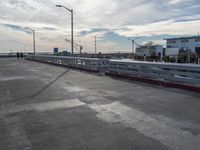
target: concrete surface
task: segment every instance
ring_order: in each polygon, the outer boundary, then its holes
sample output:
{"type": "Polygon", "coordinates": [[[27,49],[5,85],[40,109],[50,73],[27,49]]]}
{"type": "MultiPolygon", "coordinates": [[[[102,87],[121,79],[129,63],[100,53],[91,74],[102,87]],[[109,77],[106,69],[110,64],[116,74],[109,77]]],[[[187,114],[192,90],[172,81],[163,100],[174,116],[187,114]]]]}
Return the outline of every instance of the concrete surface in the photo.
{"type": "Polygon", "coordinates": [[[185,91],[170,90],[159,87],[153,87],[139,83],[120,80],[98,75],[68,69],[64,67],[60,67],[34,62],[24,60],[8,59],[0,59],[0,150],[200,150],[200,98],[196,95],[189,94],[185,91]]]}

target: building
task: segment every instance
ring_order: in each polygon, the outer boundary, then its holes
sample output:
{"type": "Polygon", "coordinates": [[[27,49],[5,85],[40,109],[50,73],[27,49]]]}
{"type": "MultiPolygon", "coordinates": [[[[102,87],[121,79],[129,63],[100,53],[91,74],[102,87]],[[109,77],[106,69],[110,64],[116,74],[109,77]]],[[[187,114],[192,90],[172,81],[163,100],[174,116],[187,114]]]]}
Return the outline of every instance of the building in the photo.
{"type": "Polygon", "coordinates": [[[161,45],[144,45],[146,46],[141,46],[137,48],[136,49],[136,53],[134,53],[138,56],[163,56],[163,46],[161,45]]]}
{"type": "Polygon", "coordinates": [[[57,55],[59,50],[58,48],[53,48],[53,51],[54,55],[57,55]]]}
{"type": "Polygon", "coordinates": [[[199,56],[200,56],[200,36],[192,36],[190,37],[184,37],[174,38],[166,39],[167,41],[166,55],[177,55],[181,52],[185,52],[189,53],[187,52],[193,53],[199,56]]]}

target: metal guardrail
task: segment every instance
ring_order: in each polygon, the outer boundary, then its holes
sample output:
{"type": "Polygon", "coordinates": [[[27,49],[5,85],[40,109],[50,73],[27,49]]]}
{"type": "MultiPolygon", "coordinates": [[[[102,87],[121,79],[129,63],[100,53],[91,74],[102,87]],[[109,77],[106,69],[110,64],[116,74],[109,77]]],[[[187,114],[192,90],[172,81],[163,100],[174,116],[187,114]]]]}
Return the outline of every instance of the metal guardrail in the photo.
{"type": "Polygon", "coordinates": [[[192,64],[177,64],[167,63],[147,62],[123,60],[110,60],[109,63],[109,67],[108,71],[111,72],[120,74],[124,74],[128,76],[133,76],[137,77],[146,78],[163,81],[167,81],[183,83],[192,84],[190,85],[200,86],[200,65],[192,64]]]}
{"type": "MultiPolygon", "coordinates": [[[[32,56],[34,55],[30,55],[25,58],[32,60],[48,63],[52,64],[63,65],[69,67],[86,70],[94,72],[103,72],[107,75],[116,76],[121,75],[124,77],[132,77],[137,80],[142,78],[144,82],[148,80],[155,81],[161,85],[166,82],[174,83],[183,84],[189,85],[193,87],[198,88],[198,90],[192,90],[195,91],[199,91],[200,89],[200,65],[194,64],[184,64],[168,63],[146,62],[137,61],[129,60],[120,60],[93,58],[72,57],[56,56],[38,55],[32,56]]],[[[178,88],[178,86],[177,85],[173,86],[178,88]]],[[[190,90],[190,87],[185,88],[190,90]]],[[[168,86],[165,83],[164,86],[168,86]]]]}
{"type": "Polygon", "coordinates": [[[16,54],[14,53],[10,54],[12,53],[0,53],[0,58],[11,58],[16,57],[16,54]]]}
{"type": "Polygon", "coordinates": [[[69,67],[80,69],[92,71],[96,72],[105,71],[108,69],[108,64],[109,60],[107,59],[91,58],[75,57],[57,56],[38,55],[37,55],[30,55],[25,58],[28,59],[29,59],[42,62],[53,64],[62,65],[69,67]]]}

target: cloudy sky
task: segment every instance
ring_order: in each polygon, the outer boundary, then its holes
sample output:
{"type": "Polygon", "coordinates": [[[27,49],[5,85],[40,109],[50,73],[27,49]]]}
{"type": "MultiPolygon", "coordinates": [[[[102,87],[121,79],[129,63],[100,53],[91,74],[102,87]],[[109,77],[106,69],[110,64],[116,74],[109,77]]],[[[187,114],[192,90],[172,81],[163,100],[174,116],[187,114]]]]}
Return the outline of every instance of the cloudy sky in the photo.
{"type": "Polygon", "coordinates": [[[74,38],[75,42],[84,45],[84,52],[94,52],[94,36],[97,36],[97,50],[102,52],[131,51],[131,43],[127,38],[132,38],[141,37],[137,42],[141,44],[149,41],[153,41],[157,44],[163,44],[166,42],[162,39],[171,37],[197,35],[200,30],[200,0],[118,0],[0,0],[0,53],[2,52],[19,51],[32,51],[32,32],[25,30],[24,27],[29,27],[35,29],[36,33],[36,51],[52,51],[53,47],[58,47],[63,50],[70,49],[70,43],[65,42],[65,38],[70,39],[70,13],[64,9],[55,7],[55,4],[60,4],[74,10],[74,38]]]}

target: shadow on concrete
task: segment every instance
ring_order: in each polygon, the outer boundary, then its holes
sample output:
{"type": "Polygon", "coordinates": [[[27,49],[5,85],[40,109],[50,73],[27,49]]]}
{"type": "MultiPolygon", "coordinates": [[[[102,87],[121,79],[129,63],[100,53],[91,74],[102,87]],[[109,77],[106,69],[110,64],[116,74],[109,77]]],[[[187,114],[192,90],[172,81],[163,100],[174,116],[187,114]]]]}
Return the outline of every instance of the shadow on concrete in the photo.
{"type": "Polygon", "coordinates": [[[19,98],[15,99],[11,99],[14,101],[17,101],[27,99],[32,99],[36,97],[42,93],[43,92],[54,83],[60,78],[72,69],[69,69],[67,70],[61,74],[53,80],[48,84],[39,90],[35,93],[31,95],[19,98]]]}

